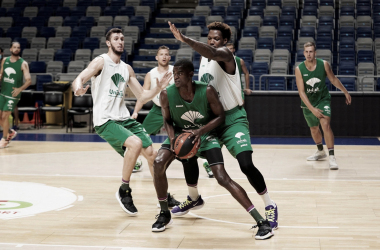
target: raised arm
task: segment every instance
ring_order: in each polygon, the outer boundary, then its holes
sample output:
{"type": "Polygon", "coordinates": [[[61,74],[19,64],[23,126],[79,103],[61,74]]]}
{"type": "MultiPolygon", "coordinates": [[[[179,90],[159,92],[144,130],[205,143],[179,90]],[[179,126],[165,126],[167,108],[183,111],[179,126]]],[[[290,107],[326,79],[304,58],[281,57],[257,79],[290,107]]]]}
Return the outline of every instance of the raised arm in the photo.
{"type": "Polygon", "coordinates": [[[168,72],[164,75],[160,81],[156,78],[156,87],[150,90],[146,90],[142,88],[142,87],[136,78],[135,72],[134,71],[130,65],[128,65],[129,75],[129,80],[128,84],[134,94],[138,100],[139,101],[144,104],[150,100],[151,100],[159,93],[168,86],[169,83],[172,77],[172,72],[168,72]]]}
{"type": "Polygon", "coordinates": [[[170,147],[172,151],[173,149],[174,140],[175,136],[175,133],[172,119],[170,115],[169,102],[167,96],[167,92],[165,88],[161,93],[160,96],[160,101],[163,118],[164,122],[164,126],[167,132],[170,142],[171,146],[170,147]]]}
{"type": "Polygon", "coordinates": [[[341,82],[335,75],[332,70],[330,64],[326,61],[324,61],[324,67],[328,78],[333,85],[339,89],[345,94],[346,100],[346,104],[349,105],[351,104],[351,97],[347,90],[341,82]]]}
{"type": "Polygon", "coordinates": [[[25,80],[24,84],[21,87],[17,88],[13,87],[12,96],[15,97],[19,95],[22,91],[28,88],[31,84],[31,77],[28,64],[26,61],[24,61],[21,66],[21,70],[23,71],[23,75],[25,80]]]}
{"type": "Polygon", "coordinates": [[[90,85],[89,85],[85,88],[83,88],[83,84],[87,82],[92,77],[100,74],[100,73],[103,68],[104,64],[104,60],[101,56],[97,57],[89,64],[87,68],[83,70],[73,82],[72,84],[72,88],[75,96],[77,96],[84,95],[88,89],[90,85]]]}
{"type": "MultiPolygon", "coordinates": [[[[138,115],[138,113],[141,109],[143,105],[143,103],[141,101],[137,100],[135,106],[134,111],[131,117],[131,118],[136,119],[137,119],[138,115]]],[[[150,76],[150,72],[148,72],[145,77],[144,80],[144,82],[143,89],[148,90],[150,89],[151,83],[150,76]]]]}

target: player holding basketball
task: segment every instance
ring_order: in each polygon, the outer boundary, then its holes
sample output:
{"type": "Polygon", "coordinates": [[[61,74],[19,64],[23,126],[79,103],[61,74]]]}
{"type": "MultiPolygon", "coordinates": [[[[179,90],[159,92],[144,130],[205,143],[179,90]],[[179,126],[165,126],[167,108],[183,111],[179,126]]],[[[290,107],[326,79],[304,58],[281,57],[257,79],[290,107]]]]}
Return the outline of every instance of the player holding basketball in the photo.
{"type": "Polygon", "coordinates": [[[31,83],[31,78],[28,63],[21,58],[20,55],[21,50],[19,42],[12,42],[10,50],[11,52],[11,56],[3,59],[1,63],[0,79],[1,81],[0,106],[0,124],[3,128],[3,135],[0,142],[0,149],[8,147],[10,140],[14,138],[18,133],[14,130],[9,128],[9,123],[8,119],[11,114],[14,110],[20,100],[22,91],[29,87],[31,83]],[[23,76],[25,79],[25,83],[23,83],[23,76]]]}
{"type": "MultiPolygon", "coordinates": [[[[266,239],[273,236],[272,229],[268,221],[264,219],[255,208],[243,188],[231,179],[225,170],[220,146],[213,132],[215,128],[219,126],[224,122],[225,116],[222,104],[219,100],[218,95],[214,87],[201,82],[196,82],[192,81],[194,73],[194,67],[191,61],[184,59],[180,59],[175,63],[173,72],[175,84],[162,91],[160,98],[164,120],[164,125],[168,133],[168,137],[161,147],[154,162],[154,182],[161,209],[160,213],[157,217],[157,221],[152,226],[152,232],[160,232],[165,230],[165,226],[171,223],[171,214],[168,208],[168,204],[166,195],[168,186],[166,175],[166,170],[175,157],[173,150],[173,145],[175,136],[184,131],[192,131],[194,139],[193,142],[199,142],[200,147],[196,155],[204,157],[208,160],[215,177],[220,185],[227,189],[236,200],[247,210],[257,223],[259,229],[255,237],[257,239],[266,239]]],[[[203,205],[203,201],[199,199],[199,207],[203,205]]]]}
{"type": "MultiPolygon", "coordinates": [[[[261,173],[254,165],[252,161],[252,150],[247,116],[244,108],[242,107],[243,103],[241,91],[241,83],[238,68],[232,52],[225,46],[230,39],[231,35],[231,30],[228,25],[220,22],[214,22],[209,25],[208,42],[207,44],[194,40],[183,35],[175,26],[169,22],[170,28],[176,39],[182,42],[186,43],[202,56],[199,71],[199,77],[200,81],[205,82],[214,87],[218,94],[226,114],[226,118],[224,123],[216,129],[219,140],[226,146],[232,156],[236,158],[242,171],[247,177],[249,181],[256,191],[264,201],[266,217],[274,230],[278,228],[278,208],[274,201],[272,201],[268,193],[265,181],[261,173]]],[[[172,213],[181,215],[196,207],[199,201],[200,197],[196,188],[198,177],[191,180],[187,180],[190,197],[180,205],[173,208],[172,213]]]]}
{"type": "Polygon", "coordinates": [[[119,203],[123,210],[129,214],[134,215],[138,212],[133,202],[130,185],[130,178],[137,158],[141,153],[147,160],[150,167],[152,166],[157,153],[152,146],[152,141],[140,123],[133,119],[130,119],[130,114],[124,102],[124,94],[127,87],[129,87],[138,99],[143,103],[152,99],[163,89],[168,85],[172,77],[172,73],[168,72],[164,75],[160,81],[156,79],[156,87],[149,90],[144,90],[136,78],[134,71],[131,66],[125,63],[120,59],[124,49],[124,38],[121,29],[113,28],[108,31],[106,35],[106,43],[109,49],[108,54],[103,54],[97,57],[90,63],[86,69],[82,71],[74,81],[72,85],[75,96],[84,95],[89,87],[83,88],[83,84],[91,78],[92,82],[92,95],[94,104],[93,113],[93,121],[97,134],[108,142],[124,159],[122,174],[122,183],[118,191],[119,203]]]}
{"type": "Polygon", "coordinates": [[[307,158],[308,161],[314,161],[325,158],[327,156],[323,148],[322,139],[322,135],[319,128],[319,124],[321,124],[329,154],[329,166],[331,170],[337,170],[338,168],[334,154],[334,136],[330,125],[331,117],[331,97],[324,80],[327,76],[331,83],[345,94],[347,106],[351,104],[351,96],[339,80],[334,74],[328,62],[321,59],[316,58],[316,45],[312,42],[307,42],[304,46],[304,55],[306,60],[297,67],[295,71],[297,88],[301,99],[301,106],[304,116],[311,131],[312,138],[316,144],[318,149],[315,154],[307,158]]]}

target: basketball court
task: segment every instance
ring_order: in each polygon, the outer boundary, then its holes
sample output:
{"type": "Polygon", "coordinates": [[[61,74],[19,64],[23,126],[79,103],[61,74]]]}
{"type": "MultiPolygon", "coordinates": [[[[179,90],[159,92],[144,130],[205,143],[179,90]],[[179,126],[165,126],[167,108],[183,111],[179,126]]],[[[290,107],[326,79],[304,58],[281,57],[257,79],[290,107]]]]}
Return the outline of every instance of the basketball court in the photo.
{"type": "MultiPolygon", "coordinates": [[[[279,138],[275,144],[275,139],[252,138],[253,162],[264,175],[270,195],[279,207],[279,228],[271,239],[263,241],[253,239],[257,229],[250,229],[255,223],[248,213],[213,179],[209,179],[201,166],[198,188],[206,204],[202,209],[193,211],[183,217],[174,217],[174,222],[165,232],[153,233],[151,227],[159,210],[155,191],[145,158],[143,171],[132,174],[131,184],[134,202],[139,212],[137,216],[128,216],[120,207],[115,197],[121,181],[122,158],[108,145],[92,134],[36,134],[21,134],[5,149],[0,150],[0,250],[19,249],[80,250],[163,249],[380,249],[380,141],[374,138],[367,141],[337,139],[335,152],[340,169],[336,171],[329,170],[328,161],[307,162],[305,158],[315,152],[316,147],[309,143],[309,138],[293,139],[279,138]]],[[[231,177],[244,188],[260,213],[264,215],[264,205],[236,163],[224,147],[223,152],[226,168],[231,177]]],[[[169,190],[180,202],[186,198],[187,188],[181,165],[176,161],[168,169],[169,190]]],[[[156,137],[154,147],[158,149],[163,138],[156,137]]]]}

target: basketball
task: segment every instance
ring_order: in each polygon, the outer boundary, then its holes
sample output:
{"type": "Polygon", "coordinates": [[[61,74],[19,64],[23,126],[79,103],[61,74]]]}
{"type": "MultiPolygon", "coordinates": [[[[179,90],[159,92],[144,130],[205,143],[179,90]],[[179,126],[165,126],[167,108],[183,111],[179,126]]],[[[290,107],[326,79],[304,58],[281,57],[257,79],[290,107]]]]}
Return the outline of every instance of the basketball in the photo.
{"type": "Polygon", "coordinates": [[[175,138],[174,143],[174,152],[179,159],[188,159],[194,157],[198,150],[198,144],[197,142],[193,144],[191,143],[194,139],[194,137],[189,137],[193,134],[189,132],[185,132],[180,134],[175,138]]]}

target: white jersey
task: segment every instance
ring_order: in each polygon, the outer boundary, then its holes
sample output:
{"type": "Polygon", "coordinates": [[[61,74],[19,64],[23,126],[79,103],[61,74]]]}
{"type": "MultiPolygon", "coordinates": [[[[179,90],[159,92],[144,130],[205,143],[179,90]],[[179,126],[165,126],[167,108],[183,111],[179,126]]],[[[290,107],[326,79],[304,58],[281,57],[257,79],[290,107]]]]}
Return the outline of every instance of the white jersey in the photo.
{"type": "Polygon", "coordinates": [[[129,72],[127,66],[127,64],[122,61],[118,64],[114,63],[110,57],[106,54],[99,55],[104,59],[104,65],[100,75],[91,78],[92,84],[91,89],[93,101],[93,120],[94,126],[101,126],[109,120],[121,121],[129,119],[130,115],[129,111],[126,107],[124,100],[125,91],[127,87],[127,82],[129,82],[129,72]]]}
{"type": "MultiPolygon", "coordinates": [[[[163,76],[164,76],[166,72],[162,73],[159,73],[158,71],[158,67],[154,67],[149,73],[150,73],[150,79],[151,83],[150,88],[151,89],[155,88],[157,86],[156,83],[156,78],[158,78],[158,80],[161,80],[163,76]]],[[[152,100],[157,106],[161,107],[159,99],[161,91],[160,93],[155,96],[152,100]]],[[[173,68],[175,68],[171,65],[169,65],[169,69],[168,72],[173,72],[173,68]]],[[[169,86],[170,85],[174,83],[174,77],[171,78],[173,79],[169,82],[169,86]]]]}
{"type": "Polygon", "coordinates": [[[199,81],[201,81],[209,84],[215,88],[219,96],[219,99],[222,104],[225,111],[231,110],[237,106],[243,106],[243,101],[241,91],[241,82],[238,67],[235,60],[236,69],[234,75],[231,75],[225,72],[220,66],[217,61],[212,60],[208,61],[208,59],[203,56],[200,65],[198,77],[199,81]]]}

